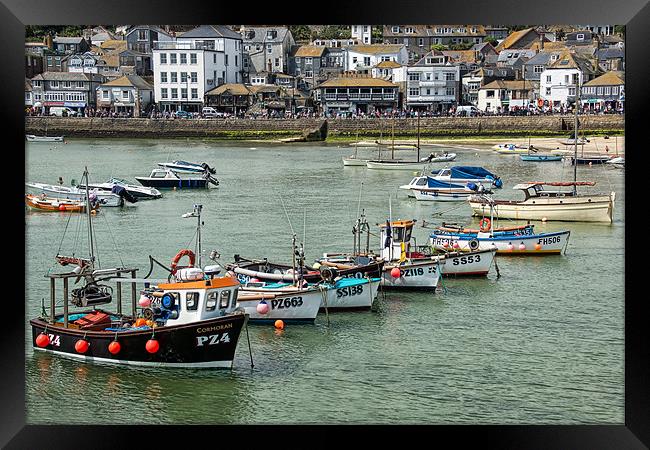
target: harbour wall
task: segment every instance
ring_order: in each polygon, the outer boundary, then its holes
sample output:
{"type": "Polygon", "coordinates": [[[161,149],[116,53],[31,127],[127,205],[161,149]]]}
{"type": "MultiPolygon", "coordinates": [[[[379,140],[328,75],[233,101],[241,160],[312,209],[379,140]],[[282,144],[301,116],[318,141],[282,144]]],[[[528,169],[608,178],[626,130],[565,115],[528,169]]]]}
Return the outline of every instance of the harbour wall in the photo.
{"type": "MultiPolygon", "coordinates": [[[[320,126],[324,119],[320,118],[306,119],[161,119],[131,118],[97,118],[26,117],[26,133],[40,135],[62,135],[69,137],[170,138],[186,137],[193,138],[237,139],[273,139],[296,136],[320,126]]],[[[556,116],[506,116],[421,118],[419,126],[421,138],[500,136],[546,136],[565,135],[573,129],[574,117],[569,115],[556,116]]],[[[389,139],[394,131],[396,137],[417,137],[418,122],[416,118],[349,119],[328,119],[328,138],[379,137],[381,133],[384,139],[389,139]]],[[[580,117],[580,131],[588,135],[599,134],[624,134],[624,115],[610,115],[590,115],[580,117]]]]}

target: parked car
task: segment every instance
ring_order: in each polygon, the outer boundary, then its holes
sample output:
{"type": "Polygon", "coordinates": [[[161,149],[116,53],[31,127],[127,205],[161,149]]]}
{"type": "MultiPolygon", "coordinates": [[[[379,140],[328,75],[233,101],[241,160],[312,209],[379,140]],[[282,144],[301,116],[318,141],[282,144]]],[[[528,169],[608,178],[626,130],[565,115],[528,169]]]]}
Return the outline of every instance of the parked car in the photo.
{"type": "Polygon", "coordinates": [[[175,112],[175,117],[178,118],[183,118],[188,119],[192,117],[191,113],[190,113],[186,111],[180,110],[175,112]]]}
{"type": "Polygon", "coordinates": [[[214,108],[210,107],[204,107],[201,112],[201,115],[206,118],[218,117],[220,115],[219,114],[214,108]]]}
{"type": "Polygon", "coordinates": [[[474,116],[478,114],[479,112],[478,108],[472,105],[468,105],[470,106],[457,106],[455,114],[458,116],[474,116]]]}
{"type": "Polygon", "coordinates": [[[74,117],[78,115],[78,113],[72,109],[68,107],[52,106],[54,107],[50,107],[50,116],[55,116],[62,117],[66,116],[70,117],[74,117]]]}

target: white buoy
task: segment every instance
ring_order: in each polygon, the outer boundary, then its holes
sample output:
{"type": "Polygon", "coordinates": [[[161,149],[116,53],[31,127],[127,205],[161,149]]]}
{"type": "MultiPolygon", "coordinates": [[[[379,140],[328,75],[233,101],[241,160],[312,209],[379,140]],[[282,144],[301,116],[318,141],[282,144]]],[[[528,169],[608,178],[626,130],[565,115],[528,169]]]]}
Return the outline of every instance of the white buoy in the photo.
{"type": "Polygon", "coordinates": [[[547,217],[542,217],[541,221],[543,222],[547,222],[548,218],[547,220],[547,217]]]}

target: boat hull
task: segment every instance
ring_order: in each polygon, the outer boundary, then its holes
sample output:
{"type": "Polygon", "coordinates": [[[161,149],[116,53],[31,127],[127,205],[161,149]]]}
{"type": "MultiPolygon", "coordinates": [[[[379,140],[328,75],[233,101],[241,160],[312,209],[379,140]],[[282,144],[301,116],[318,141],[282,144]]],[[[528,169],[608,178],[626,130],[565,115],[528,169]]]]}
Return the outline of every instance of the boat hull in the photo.
{"type": "Polygon", "coordinates": [[[394,170],[421,170],[425,163],[419,162],[395,161],[397,162],[381,161],[373,161],[371,160],[366,163],[368,169],[394,170]]]}
{"type": "MultiPolygon", "coordinates": [[[[26,183],[27,186],[40,194],[44,194],[50,196],[62,199],[66,199],[86,202],[86,195],[85,190],[80,190],[75,188],[61,187],[36,183],[26,183]]],[[[124,205],[124,199],[118,195],[100,190],[95,190],[90,193],[94,193],[102,206],[105,207],[119,207],[124,205]]]]}
{"type": "Polygon", "coordinates": [[[234,314],[183,325],[158,327],[153,329],[123,332],[107,331],[89,331],[55,326],[41,319],[30,319],[32,330],[32,344],[34,349],[51,353],[89,363],[159,367],[214,368],[231,368],[238,340],[242,329],[249,317],[244,314],[234,314]],[[75,350],[75,343],[81,339],[88,341],[90,345],[88,350],[82,355],[75,350]],[[43,332],[50,337],[50,343],[41,349],[36,343],[37,336],[43,332]],[[147,341],[154,337],[160,346],[156,353],[149,353],[145,347],[147,341]],[[119,353],[115,355],[111,354],[108,349],[109,344],[117,339],[121,347],[119,353]]]}
{"type": "MultiPolygon", "coordinates": [[[[50,198],[44,200],[32,195],[25,195],[25,204],[34,210],[52,212],[77,212],[82,213],[86,211],[86,203],[68,200],[63,200],[56,198],[50,198]]],[[[91,211],[95,213],[95,210],[91,211]]]]}
{"type": "Polygon", "coordinates": [[[205,179],[180,179],[176,180],[172,179],[153,179],[145,177],[135,177],[136,180],[144,186],[157,188],[159,189],[188,188],[208,188],[208,181],[205,179]]]}
{"type": "Polygon", "coordinates": [[[460,193],[456,192],[450,192],[442,190],[422,190],[412,189],[411,191],[414,198],[419,201],[430,201],[451,202],[466,201],[470,195],[474,194],[475,192],[460,193]]]}
{"type": "Polygon", "coordinates": [[[610,157],[606,156],[602,156],[604,157],[578,157],[577,159],[573,157],[571,157],[571,163],[574,164],[577,160],[577,164],[581,165],[598,164],[603,164],[610,160],[610,157]]]}
{"type": "Polygon", "coordinates": [[[371,308],[377,296],[381,279],[377,278],[371,280],[365,279],[357,279],[353,278],[340,280],[333,286],[327,290],[327,303],[321,301],[320,308],[323,312],[327,306],[328,311],[347,310],[366,310],[371,308]]]}
{"type": "Polygon", "coordinates": [[[496,254],[511,255],[530,255],[559,254],[566,248],[571,231],[561,231],[563,232],[546,233],[531,235],[508,235],[489,237],[431,233],[429,242],[435,249],[442,250],[454,248],[460,251],[470,251],[470,241],[474,239],[478,240],[479,244],[478,250],[496,249],[496,254]]]}
{"type": "Polygon", "coordinates": [[[344,167],[345,166],[361,166],[366,167],[367,165],[368,160],[361,159],[350,157],[343,157],[342,159],[344,167]]]}
{"type": "Polygon", "coordinates": [[[483,250],[467,252],[456,252],[444,255],[444,264],[440,265],[440,270],[444,277],[477,276],[486,276],[494,260],[496,253],[496,249],[486,249],[483,250]]]}
{"type": "Polygon", "coordinates": [[[26,135],[26,137],[27,141],[32,142],[63,142],[65,137],[61,136],[44,136],[26,135]]]}
{"type": "Polygon", "coordinates": [[[427,260],[423,261],[415,260],[413,262],[400,264],[388,264],[384,265],[382,276],[381,286],[386,289],[423,290],[435,290],[439,281],[440,273],[438,267],[442,263],[432,260],[427,260]],[[400,277],[392,277],[391,270],[396,267],[400,269],[400,277]]]}
{"type": "Polygon", "coordinates": [[[261,323],[278,320],[282,320],[285,322],[313,322],[318,314],[322,299],[321,291],[312,289],[307,291],[303,291],[297,290],[293,292],[289,291],[284,292],[275,290],[260,288],[248,289],[250,288],[240,288],[240,294],[238,297],[238,306],[242,306],[250,318],[251,323],[261,323]],[[257,307],[262,301],[267,302],[269,310],[265,315],[258,312],[257,307]]]}
{"type": "Polygon", "coordinates": [[[521,154],[520,157],[522,161],[539,162],[545,162],[560,161],[564,158],[560,155],[525,155],[521,154]]]}
{"type": "MultiPolygon", "coordinates": [[[[610,195],[603,195],[550,198],[535,197],[535,199],[521,202],[511,202],[501,201],[495,202],[493,217],[521,220],[577,221],[584,222],[597,222],[612,223],[612,218],[615,195],[613,191],[610,195]]],[[[469,204],[472,209],[474,216],[490,217],[490,206],[486,203],[469,200],[469,204]]]]}

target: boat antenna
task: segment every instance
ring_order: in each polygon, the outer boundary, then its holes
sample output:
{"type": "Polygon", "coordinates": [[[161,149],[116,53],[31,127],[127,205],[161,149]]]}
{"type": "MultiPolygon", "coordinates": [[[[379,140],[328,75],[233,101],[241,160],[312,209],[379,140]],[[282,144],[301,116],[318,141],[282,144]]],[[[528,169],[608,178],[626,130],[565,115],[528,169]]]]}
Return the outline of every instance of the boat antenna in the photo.
{"type": "Polygon", "coordinates": [[[295,287],[296,283],[296,275],[295,277],[296,269],[296,236],[295,232],[292,236],[292,276],[293,284],[295,287]]]}
{"type": "Polygon", "coordinates": [[[281,194],[278,194],[280,198],[281,202],[284,212],[289,224],[292,234],[296,235],[295,234],[295,232],[293,228],[290,220],[281,194]]]}
{"type": "Polygon", "coordinates": [[[90,256],[91,264],[94,264],[95,259],[94,250],[94,245],[92,225],[92,221],[91,206],[89,194],[89,183],[88,170],[86,165],[85,167],[83,177],[85,177],[86,181],[85,185],[86,189],[86,206],[88,221],[89,242],[90,248],[90,256]]]}
{"type": "Polygon", "coordinates": [[[182,218],[197,217],[197,228],[196,235],[197,233],[196,253],[198,265],[199,268],[202,267],[202,261],[201,254],[202,250],[201,233],[201,228],[202,224],[201,220],[201,216],[202,204],[194,204],[193,206],[194,208],[192,212],[181,215],[182,218]]]}
{"type": "Polygon", "coordinates": [[[420,112],[418,111],[416,112],[417,116],[417,157],[416,162],[420,162],[420,112]]]}

